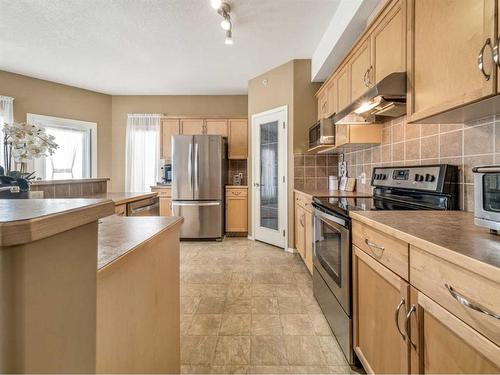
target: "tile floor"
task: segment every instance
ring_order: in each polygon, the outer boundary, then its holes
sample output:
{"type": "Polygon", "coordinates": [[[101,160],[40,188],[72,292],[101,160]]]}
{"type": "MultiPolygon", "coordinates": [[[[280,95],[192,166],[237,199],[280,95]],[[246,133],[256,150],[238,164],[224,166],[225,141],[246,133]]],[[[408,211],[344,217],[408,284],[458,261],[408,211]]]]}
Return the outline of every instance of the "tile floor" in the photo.
{"type": "Polygon", "coordinates": [[[244,239],[229,238],[221,242],[181,242],[181,360],[183,373],[288,373],[347,373],[351,372],[312,292],[312,280],[299,256],[265,244],[244,239]]]}

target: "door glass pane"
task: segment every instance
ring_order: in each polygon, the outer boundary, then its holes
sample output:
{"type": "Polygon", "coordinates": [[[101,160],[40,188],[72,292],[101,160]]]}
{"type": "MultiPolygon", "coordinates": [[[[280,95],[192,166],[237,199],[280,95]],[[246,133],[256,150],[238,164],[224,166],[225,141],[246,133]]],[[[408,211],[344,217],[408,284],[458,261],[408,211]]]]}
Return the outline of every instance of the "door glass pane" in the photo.
{"type": "Polygon", "coordinates": [[[261,185],[260,190],[260,225],[269,229],[278,230],[278,120],[260,125],[260,181],[261,185]]]}
{"type": "Polygon", "coordinates": [[[500,212],[500,173],[492,173],[490,174],[485,174],[483,177],[483,209],[486,211],[493,212],[497,213],[500,212]]]}

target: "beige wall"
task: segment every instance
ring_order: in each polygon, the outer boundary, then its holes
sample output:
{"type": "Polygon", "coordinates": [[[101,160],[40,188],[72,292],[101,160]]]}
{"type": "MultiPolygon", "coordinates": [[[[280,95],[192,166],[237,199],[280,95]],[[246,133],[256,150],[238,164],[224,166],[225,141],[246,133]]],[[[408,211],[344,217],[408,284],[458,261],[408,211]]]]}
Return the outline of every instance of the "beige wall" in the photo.
{"type": "MultiPolygon", "coordinates": [[[[311,66],[311,60],[293,60],[256,77],[249,81],[248,94],[249,140],[249,161],[248,170],[249,182],[251,181],[252,171],[251,149],[252,151],[251,128],[252,115],[278,107],[287,105],[288,109],[288,164],[287,168],[288,184],[288,246],[292,248],[294,243],[293,202],[293,192],[294,150],[301,151],[306,150],[307,130],[317,117],[317,104],[314,95],[320,84],[310,82],[311,66]],[[262,82],[266,80],[266,85],[262,82]]],[[[252,234],[252,202],[251,195],[249,195],[249,234],[252,234]]]]}
{"type": "Polygon", "coordinates": [[[112,96],[112,164],[111,185],[108,191],[123,191],[125,188],[125,147],[127,116],[128,113],[161,113],[165,115],[241,115],[246,118],[247,112],[247,95],[230,95],[226,96],[112,96]]]}
{"type": "Polygon", "coordinates": [[[111,96],[69,86],[2,71],[0,71],[0,95],[14,97],[14,120],[18,122],[26,122],[26,114],[31,113],[93,122],[97,123],[98,133],[98,177],[109,177],[111,173],[111,160],[112,156],[110,147],[111,141],[111,96]]]}

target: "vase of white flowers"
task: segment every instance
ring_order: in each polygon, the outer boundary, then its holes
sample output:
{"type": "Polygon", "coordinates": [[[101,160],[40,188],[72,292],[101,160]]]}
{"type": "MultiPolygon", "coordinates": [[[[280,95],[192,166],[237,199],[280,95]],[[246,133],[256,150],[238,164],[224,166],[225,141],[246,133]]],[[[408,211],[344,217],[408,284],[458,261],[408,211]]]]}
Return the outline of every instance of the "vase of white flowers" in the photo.
{"type": "Polygon", "coordinates": [[[29,190],[28,180],[33,178],[34,172],[28,173],[27,168],[28,162],[37,158],[51,156],[59,146],[54,142],[55,137],[46,133],[44,128],[33,124],[21,123],[14,122],[10,124],[5,123],[3,127],[4,138],[3,141],[3,150],[5,166],[5,176],[1,176],[0,181],[3,184],[18,185],[23,190],[29,190]],[[18,166],[18,169],[13,169],[13,163],[18,166]]]}

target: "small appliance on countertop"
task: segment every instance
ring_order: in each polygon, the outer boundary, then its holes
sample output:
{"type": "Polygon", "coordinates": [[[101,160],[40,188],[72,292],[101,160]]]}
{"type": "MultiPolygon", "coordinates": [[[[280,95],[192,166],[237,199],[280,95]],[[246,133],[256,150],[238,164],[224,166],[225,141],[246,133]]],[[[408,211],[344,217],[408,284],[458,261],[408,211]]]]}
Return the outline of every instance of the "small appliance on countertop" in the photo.
{"type": "Polygon", "coordinates": [[[313,198],[313,291],[316,298],[350,365],[356,361],[353,348],[352,315],[352,252],[350,211],[361,210],[447,210],[458,209],[457,188],[458,167],[441,163],[441,165],[393,167],[378,167],[373,170],[371,186],[375,187],[372,198],[313,198]]]}
{"type": "Polygon", "coordinates": [[[488,166],[478,166],[473,168],[472,170],[474,174],[474,203],[475,207],[474,211],[475,217],[475,224],[484,227],[489,228],[492,233],[498,234],[500,231],[500,165],[492,165],[488,166]]]}
{"type": "Polygon", "coordinates": [[[172,181],[172,164],[170,163],[165,163],[161,168],[162,173],[161,174],[161,182],[158,183],[158,185],[171,185],[172,181]]]}

